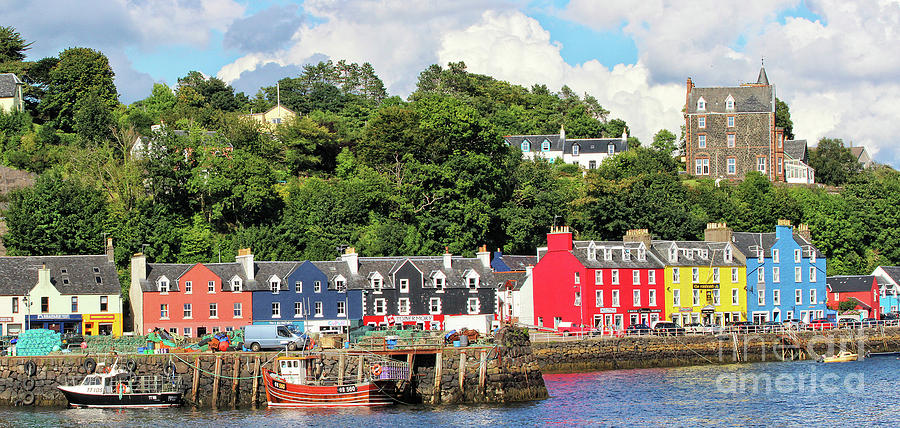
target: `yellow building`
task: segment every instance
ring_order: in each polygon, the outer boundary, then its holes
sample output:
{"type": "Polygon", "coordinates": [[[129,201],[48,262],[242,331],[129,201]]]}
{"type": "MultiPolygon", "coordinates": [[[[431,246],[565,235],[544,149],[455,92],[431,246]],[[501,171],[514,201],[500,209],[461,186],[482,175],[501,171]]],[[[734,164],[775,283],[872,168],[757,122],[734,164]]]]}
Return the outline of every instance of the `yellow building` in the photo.
{"type": "Polygon", "coordinates": [[[15,74],[9,73],[0,73],[0,112],[10,113],[24,111],[24,105],[23,90],[24,84],[15,74]]]}
{"type": "Polygon", "coordinates": [[[653,247],[665,264],[665,301],[667,318],[681,325],[693,323],[713,324],[722,326],[730,322],[747,321],[746,282],[746,268],[740,253],[735,251],[730,242],[681,241],[653,241],[653,247]]]}
{"type": "Polygon", "coordinates": [[[246,116],[258,121],[271,130],[275,127],[283,123],[285,123],[297,116],[293,111],[279,104],[263,113],[255,113],[246,116]]]}

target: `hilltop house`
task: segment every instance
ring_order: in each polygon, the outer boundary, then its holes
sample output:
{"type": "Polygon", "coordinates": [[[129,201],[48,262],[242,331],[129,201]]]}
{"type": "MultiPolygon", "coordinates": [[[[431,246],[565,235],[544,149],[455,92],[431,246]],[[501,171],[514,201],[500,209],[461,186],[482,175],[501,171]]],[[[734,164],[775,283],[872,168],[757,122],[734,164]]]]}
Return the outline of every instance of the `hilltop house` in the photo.
{"type": "Polygon", "coordinates": [[[553,162],[557,158],[566,163],[578,165],[585,169],[596,169],[605,159],[627,150],[627,131],[623,131],[622,137],[616,138],[571,139],[566,137],[564,128],[560,128],[560,134],[542,135],[512,135],[504,137],[506,144],[512,146],[520,148],[524,158],[531,159],[542,158],[553,162]]]}
{"type": "Polygon", "coordinates": [[[260,113],[254,113],[244,116],[257,121],[263,124],[268,130],[272,131],[276,127],[296,117],[296,113],[280,104],[278,104],[267,111],[260,113]]]}
{"type": "Polygon", "coordinates": [[[25,84],[13,73],[0,73],[0,112],[19,112],[24,111],[24,107],[23,88],[25,84]]]}

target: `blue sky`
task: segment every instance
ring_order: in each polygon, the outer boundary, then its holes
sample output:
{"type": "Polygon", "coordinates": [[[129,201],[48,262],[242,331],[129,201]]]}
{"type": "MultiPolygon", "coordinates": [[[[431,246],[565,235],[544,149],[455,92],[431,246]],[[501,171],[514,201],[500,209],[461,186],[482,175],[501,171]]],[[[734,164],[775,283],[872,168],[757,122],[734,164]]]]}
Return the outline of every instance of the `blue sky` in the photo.
{"type": "Polygon", "coordinates": [[[755,79],[763,56],[769,77],[781,98],[790,104],[797,137],[815,141],[827,135],[867,145],[882,162],[896,164],[899,156],[892,138],[900,132],[900,113],[874,107],[900,94],[900,60],[882,52],[892,52],[900,41],[892,23],[900,20],[900,4],[889,0],[857,4],[835,0],[695,0],[687,3],[668,0],[534,0],[425,0],[414,2],[395,0],[263,0],[101,0],[29,2],[0,0],[4,13],[0,25],[13,25],[34,45],[29,59],[51,56],[68,47],[85,46],[103,51],[112,61],[121,102],[129,103],[147,96],[155,81],[173,85],[191,69],[221,78],[249,95],[283,77],[297,75],[304,64],[330,59],[372,63],[391,93],[405,96],[414,89],[418,73],[430,64],[464,60],[470,70],[527,86],[540,82],[555,90],[564,85],[594,96],[617,117],[625,119],[638,138],[649,139],[659,128],[680,129],[685,79],[689,76],[700,86],[728,86],[755,79]]]}

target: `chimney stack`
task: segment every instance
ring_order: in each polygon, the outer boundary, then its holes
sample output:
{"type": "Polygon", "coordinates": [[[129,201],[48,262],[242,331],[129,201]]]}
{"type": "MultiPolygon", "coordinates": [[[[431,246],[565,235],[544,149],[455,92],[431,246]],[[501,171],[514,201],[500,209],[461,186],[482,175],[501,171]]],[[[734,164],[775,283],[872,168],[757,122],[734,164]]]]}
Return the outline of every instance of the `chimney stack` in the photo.
{"type": "Polygon", "coordinates": [[[812,242],[811,233],[808,224],[802,223],[798,226],[798,234],[811,244],[812,242]]]}
{"type": "Polygon", "coordinates": [[[114,263],[114,255],[113,238],[111,237],[107,237],[105,253],[106,253],[108,263],[114,263]]]}
{"type": "Polygon", "coordinates": [[[348,247],[341,256],[342,261],[346,262],[350,271],[352,275],[357,275],[359,268],[358,254],[356,252],[354,247],[348,247]]]}
{"type": "Polygon", "coordinates": [[[246,248],[242,249],[239,249],[235,261],[240,264],[241,268],[246,280],[252,280],[255,278],[254,265],[254,257],[252,253],[250,248],[246,248]]]}
{"type": "Polygon", "coordinates": [[[489,268],[491,263],[490,253],[487,249],[486,245],[482,245],[478,250],[476,256],[479,260],[484,268],[489,268]]]}
{"type": "Polygon", "coordinates": [[[712,223],[707,223],[704,240],[708,242],[732,242],[733,230],[729,228],[725,222],[717,223],[719,222],[710,222],[712,223]]]}
{"type": "Polygon", "coordinates": [[[652,239],[648,229],[630,229],[632,230],[627,230],[622,242],[629,243],[640,242],[644,244],[645,248],[649,249],[652,243],[652,239]]]}
{"type": "Polygon", "coordinates": [[[451,269],[452,267],[452,255],[449,251],[449,248],[445,246],[445,252],[443,255],[443,267],[446,269],[451,269]]]}
{"type": "Polygon", "coordinates": [[[146,256],[142,253],[135,253],[131,259],[131,273],[133,280],[147,280],[147,267],[146,256]]]}
{"type": "Polygon", "coordinates": [[[45,266],[47,265],[42,265],[40,269],[39,268],[39,273],[38,284],[47,284],[47,285],[51,284],[50,273],[50,269],[45,266]]]}
{"type": "Polygon", "coordinates": [[[568,226],[552,226],[550,232],[547,236],[548,247],[547,248],[548,251],[571,251],[573,248],[573,236],[568,226]]]}

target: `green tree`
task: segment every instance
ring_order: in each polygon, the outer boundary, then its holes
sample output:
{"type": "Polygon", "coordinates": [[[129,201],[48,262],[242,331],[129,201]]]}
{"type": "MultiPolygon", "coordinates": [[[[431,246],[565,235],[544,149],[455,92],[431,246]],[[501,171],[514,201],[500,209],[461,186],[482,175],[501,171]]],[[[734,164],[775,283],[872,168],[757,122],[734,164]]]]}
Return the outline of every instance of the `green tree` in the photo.
{"type": "Polygon", "coordinates": [[[118,105],[116,88],[113,82],[114,73],[106,56],[100,52],[87,48],[70,48],[60,53],[59,62],[50,70],[48,87],[46,95],[40,105],[40,111],[56,123],[57,128],[66,131],[73,131],[75,124],[74,117],[77,110],[76,105],[80,99],[86,97],[93,92],[109,111],[113,109],[118,105]]]}
{"type": "Polygon", "coordinates": [[[0,26],[0,63],[18,61],[22,61],[25,57],[25,51],[29,50],[33,42],[26,42],[19,32],[16,31],[14,27],[8,26],[0,26]]]}
{"type": "Polygon", "coordinates": [[[664,153],[671,154],[676,150],[676,136],[670,131],[666,129],[661,129],[654,135],[651,147],[664,153]]]}
{"type": "Polygon", "coordinates": [[[818,143],[817,148],[810,153],[810,165],[816,170],[816,180],[822,183],[835,186],[840,186],[846,183],[860,171],[860,165],[853,156],[849,148],[845,147],[842,139],[822,138],[818,143]]]}
{"type": "Polygon", "coordinates": [[[110,109],[96,89],[92,89],[86,94],[77,100],[75,107],[74,122],[74,130],[82,139],[86,143],[96,143],[105,140],[109,140],[112,136],[113,118],[110,109]]]}
{"type": "Polygon", "coordinates": [[[793,127],[789,107],[786,103],[776,97],[776,108],[775,127],[783,127],[785,139],[794,140],[793,127]]]}

